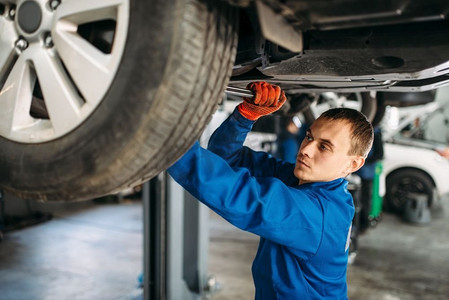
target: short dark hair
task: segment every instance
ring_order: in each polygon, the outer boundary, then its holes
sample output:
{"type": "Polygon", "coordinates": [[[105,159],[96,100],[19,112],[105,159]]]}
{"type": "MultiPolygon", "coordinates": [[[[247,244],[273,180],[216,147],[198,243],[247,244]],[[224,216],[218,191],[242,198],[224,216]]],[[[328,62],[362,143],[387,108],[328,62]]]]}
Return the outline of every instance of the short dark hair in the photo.
{"type": "Polygon", "coordinates": [[[339,121],[344,121],[349,123],[352,129],[351,136],[351,146],[348,155],[358,155],[366,157],[368,154],[372,146],[374,136],[372,124],[369,121],[364,114],[354,109],[346,108],[334,108],[326,111],[320,115],[319,119],[325,119],[339,121]]]}

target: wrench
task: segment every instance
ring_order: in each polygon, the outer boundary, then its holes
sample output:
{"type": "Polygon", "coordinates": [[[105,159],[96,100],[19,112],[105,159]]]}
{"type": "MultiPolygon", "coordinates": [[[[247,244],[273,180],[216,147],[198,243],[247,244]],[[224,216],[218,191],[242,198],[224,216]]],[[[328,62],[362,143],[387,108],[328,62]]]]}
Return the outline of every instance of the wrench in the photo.
{"type": "Polygon", "coordinates": [[[252,98],[254,97],[254,93],[250,90],[247,89],[234,87],[228,86],[227,88],[226,86],[225,93],[228,95],[230,95],[242,97],[252,98]]]}

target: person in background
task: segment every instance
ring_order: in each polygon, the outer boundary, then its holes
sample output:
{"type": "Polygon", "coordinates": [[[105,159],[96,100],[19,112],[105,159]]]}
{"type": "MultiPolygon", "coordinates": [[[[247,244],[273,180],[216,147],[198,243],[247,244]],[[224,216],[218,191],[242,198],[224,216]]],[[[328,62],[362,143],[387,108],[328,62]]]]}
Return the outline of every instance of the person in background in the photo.
{"type": "Polygon", "coordinates": [[[380,127],[375,127],[374,132],[374,136],[373,145],[366,159],[363,167],[354,174],[358,175],[361,179],[361,207],[359,224],[358,233],[362,234],[369,228],[370,222],[370,213],[372,204],[373,192],[373,181],[375,174],[376,163],[384,158],[384,150],[382,137],[382,133],[380,127]]]}
{"type": "Polygon", "coordinates": [[[307,128],[300,120],[297,116],[285,116],[280,119],[280,126],[281,130],[278,135],[276,141],[277,147],[275,156],[281,159],[286,162],[295,163],[298,150],[303,139],[304,139],[307,128]]]}

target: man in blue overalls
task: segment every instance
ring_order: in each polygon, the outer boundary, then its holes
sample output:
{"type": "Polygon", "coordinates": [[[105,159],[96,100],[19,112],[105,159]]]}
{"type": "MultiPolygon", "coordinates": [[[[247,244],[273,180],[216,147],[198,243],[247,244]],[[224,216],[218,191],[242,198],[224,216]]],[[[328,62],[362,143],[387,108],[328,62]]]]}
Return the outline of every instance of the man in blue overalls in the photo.
{"type": "Polygon", "coordinates": [[[263,82],[256,82],[247,86],[256,93],[254,99],[245,99],[211,137],[207,151],[196,142],[169,170],[170,175],[194,196],[235,226],[260,236],[259,248],[252,267],[257,299],[347,299],[346,272],[351,224],[354,212],[353,202],[344,177],[360,168],[363,164],[372,144],[373,134],[372,126],[362,114],[352,109],[340,108],[330,110],[324,113],[310,126],[298,152],[296,164],[282,162],[263,152],[256,152],[242,145],[256,118],[277,111],[287,99],[279,87],[263,82]]]}

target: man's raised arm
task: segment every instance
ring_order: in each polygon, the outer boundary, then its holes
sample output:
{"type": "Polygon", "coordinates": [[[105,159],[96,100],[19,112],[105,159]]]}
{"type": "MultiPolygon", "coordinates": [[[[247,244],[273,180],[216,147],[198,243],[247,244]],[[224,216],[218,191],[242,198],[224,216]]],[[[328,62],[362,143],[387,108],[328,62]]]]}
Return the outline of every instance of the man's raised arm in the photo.
{"type": "Polygon", "coordinates": [[[248,148],[243,146],[245,140],[247,135],[251,130],[254,123],[260,117],[276,111],[285,103],[286,99],[284,92],[278,87],[264,82],[255,82],[248,85],[255,95],[253,99],[244,98],[244,100],[212,135],[209,141],[208,149],[226,160],[231,167],[243,167],[248,169],[253,176],[276,176],[278,169],[284,167],[284,163],[263,152],[256,152],[248,148]]]}

